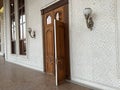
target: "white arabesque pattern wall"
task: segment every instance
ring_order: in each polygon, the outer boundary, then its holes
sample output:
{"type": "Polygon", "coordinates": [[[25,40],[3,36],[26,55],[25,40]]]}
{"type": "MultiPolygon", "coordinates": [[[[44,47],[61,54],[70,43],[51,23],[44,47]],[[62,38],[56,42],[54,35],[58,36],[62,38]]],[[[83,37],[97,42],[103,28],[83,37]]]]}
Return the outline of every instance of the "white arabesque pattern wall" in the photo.
{"type": "MultiPolygon", "coordinates": [[[[120,1],[118,0],[69,0],[69,26],[70,32],[69,30],[70,42],[70,51],[71,73],[71,79],[76,82],[85,84],[86,85],[95,87],[104,90],[119,90],[120,88],[120,80],[119,82],[120,76],[119,66],[120,64],[120,56],[119,52],[120,46],[120,40],[119,42],[120,34],[120,5],[119,7],[120,1]],[[93,31],[90,31],[86,26],[85,17],[84,19],[83,11],[85,7],[89,7],[92,8],[93,12],[93,16],[94,26],[93,31]]],[[[42,71],[43,71],[44,67],[43,62],[43,54],[42,27],[42,19],[40,11],[41,9],[46,7],[52,3],[53,3],[59,0],[25,0],[26,4],[27,27],[27,28],[31,27],[32,29],[36,31],[36,39],[32,39],[27,33],[27,45],[28,49],[27,51],[28,53],[26,57],[25,57],[18,55],[11,55],[10,52],[10,46],[9,17],[9,4],[9,0],[4,0],[5,12],[5,39],[7,46],[7,48],[5,48],[6,52],[6,59],[11,62],[25,66],[42,71]]]]}
{"type": "MultiPolygon", "coordinates": [[[[71,71],[72,80],[74,80],[83,83],[80,81],[87,81],[85,82],[89,84],[93,83],[93,86],[98,84],[101,85],[114,88],[115,87],[119,87],[118,77],[117,73],[118,75],[117,68],[118,70],[117,63],[118,65],[117,58],[117,53],[116,48],[117,50],[116,35],[117,28],[116,13],[116,4],[117,6],[116,0],[106,0],[70,0],[70,22],[71,20],[70,29],[70,51],[71,65],[72,73],[71,71]],[[85,8],[88,7],[92,8],[93,12],[94,27],[92,32],[88,28],[87,30],[85,19],[83,13],[84,8],[85,8]]],[[[102,86],[98,86],[101,88],[102,88],[102,86]]],[[[104,86],[103,89],[105,88],[104,86]]]]}

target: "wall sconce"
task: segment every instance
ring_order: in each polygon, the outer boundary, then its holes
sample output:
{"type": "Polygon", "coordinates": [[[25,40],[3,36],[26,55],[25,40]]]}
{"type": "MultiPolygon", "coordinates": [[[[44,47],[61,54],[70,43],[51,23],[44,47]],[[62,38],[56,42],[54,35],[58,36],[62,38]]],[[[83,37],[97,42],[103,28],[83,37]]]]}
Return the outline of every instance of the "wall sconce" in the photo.
{"type": "Polygon", "coordinates": [[[90,8],[85,8],[83,12],[86,20],[87,27],[91,30],[92,30],[94,23],[91,16],[92,12],[92,9],[90,8]]]}
{"type": "Polygon", "coordinates": [[[28,28],[28,31],[31,38],[35,38],[36,36],[35,30],[34,32],[32,29],[33,28],[28,28]]]}

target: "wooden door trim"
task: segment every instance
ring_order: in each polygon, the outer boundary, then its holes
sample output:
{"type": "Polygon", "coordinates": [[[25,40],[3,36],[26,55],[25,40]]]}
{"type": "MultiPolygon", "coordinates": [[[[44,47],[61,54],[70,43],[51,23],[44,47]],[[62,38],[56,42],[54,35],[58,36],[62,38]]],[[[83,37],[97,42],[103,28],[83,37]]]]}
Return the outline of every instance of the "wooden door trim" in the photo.
{"type": "Polygon", "coordinates": [[[42,15],[46,13],[59,7],[64,5],[68,4],[68,0],[61,0],[57,2],[56,3],[49,6],[41,10],[41,13],[42,15]]]}

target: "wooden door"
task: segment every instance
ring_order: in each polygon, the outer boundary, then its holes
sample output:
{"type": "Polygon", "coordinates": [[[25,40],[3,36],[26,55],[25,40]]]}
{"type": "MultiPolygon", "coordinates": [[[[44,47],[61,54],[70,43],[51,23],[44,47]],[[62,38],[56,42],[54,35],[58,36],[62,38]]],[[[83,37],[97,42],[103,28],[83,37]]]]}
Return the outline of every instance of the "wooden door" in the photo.
{"type": "Polygon", "coordinates": [[[58,85],[63,82],[66,78],[66,68],[65,64],[66,66],[65,53],[65,24],[64,23],[57,20],[54,20],[54,30],[55,44],[55,57],[56,71],[56,85],[58,85]]]}
{"type": "Polygon", "coordinates": [[[54,33],[53,29],[54,31],[53,22],[54,24],[52,17],[53,19],[52,11],[50,12],[46,14],[45,13],[44,19],[44,23],[45,37],[45,65],[46,73],[54,75],[55,71],[55,67],[54,52],[54,33]]]}
{"type": "Polygon", "coordinates": [[[44,40],[43,38],[44,44],[44,65],[45,69],[44,69],[46,73],[51,74],[56,76],[56,78],[57,84],[61,84],[59,83],[63,81],[63,80],[67,78],[68,80],[70,76],[69,68],[70,70],[69,55],[69,42],[68,23],[68,19],[67,19],[68,17],[66,13],[67,13],[67,5],[63,5],[65,6],[58,7],[55,9],[49,11],[49,12],[44,10],[42,11],[46,13],[43,14],[43,34],[44,40]],[[55,54],[57,57],[57,62],[55,65],[55,54]],[[55,19],[56,23],[54,23],[54,21],[55,19]],[[56,52],[57,54],[54,53],[56,52]],[[55,29],[55,33],[54,31],[55,29]],[[55,39],[56,37],[56,41],[55,39]],[[55,46],[56,44],[56,48],[55,46]]]}

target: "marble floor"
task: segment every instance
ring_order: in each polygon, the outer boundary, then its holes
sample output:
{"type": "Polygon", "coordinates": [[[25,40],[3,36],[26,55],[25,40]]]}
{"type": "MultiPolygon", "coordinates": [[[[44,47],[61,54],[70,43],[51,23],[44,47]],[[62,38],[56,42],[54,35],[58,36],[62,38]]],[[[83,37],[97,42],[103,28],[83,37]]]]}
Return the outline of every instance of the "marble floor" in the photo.
{"type": "Polygon", "coordinates": [[[17,65],[7,62],[4,62],[3,58],[1,56],[0,59],[0,90],[90,90],[90,89],[77,85],[67,82],[66,82],[63,84],[57,87],[55,86],[55,82],[54,77],[38,71],[27,68],[17,65]]]}

